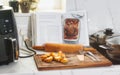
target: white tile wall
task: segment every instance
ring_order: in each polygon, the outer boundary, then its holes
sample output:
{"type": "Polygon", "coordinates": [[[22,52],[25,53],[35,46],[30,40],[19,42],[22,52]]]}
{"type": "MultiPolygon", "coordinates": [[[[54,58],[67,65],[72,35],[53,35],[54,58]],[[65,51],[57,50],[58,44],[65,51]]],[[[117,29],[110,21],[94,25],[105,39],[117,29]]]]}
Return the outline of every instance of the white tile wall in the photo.
{"type": "Polygon", "coordinates": [[[31,28],[31,22],[32,24],[31,19],[31,13],[15,13],[15,17],[17,25],[18,33],[19,39],[19,43],[20,47],[23,47],[24,45],[23,38],[22,40],[22,35],[24,35],[24,37],[29,37],[29,39],[32,33],[29,31],[31,31],[30,26],[31,28]]]}
{"type": "Polygon", "coordinates": [[[67,11],[82,10],[86,10],[88,14],[88,18],[89,34],[90,34],[99,30],[107,28],[114,28],[114,31],[119,32],[120,32],[119,30],[120,28],[120,20],[119,22],[120,18],[120,7],[119,9],[120,5],[120,0],[67,0],[67,5],[68,3],[67,7],[67,11]],[[70,2],[73,1],[75,2],[70,2]]]}

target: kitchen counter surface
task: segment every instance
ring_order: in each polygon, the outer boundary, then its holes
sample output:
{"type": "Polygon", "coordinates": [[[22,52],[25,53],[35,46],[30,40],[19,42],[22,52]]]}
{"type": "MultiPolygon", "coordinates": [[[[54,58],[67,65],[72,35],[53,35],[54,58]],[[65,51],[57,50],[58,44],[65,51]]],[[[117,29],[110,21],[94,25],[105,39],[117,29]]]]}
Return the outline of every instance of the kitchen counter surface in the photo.
{"type": "Polygon", "coordinates": [[[21,58],[16,62],[11,63],[8,65],[4,65],[0,66],[0,75],[81,75],[79,74],[86,75],[120,75],[120,65],[115,65],[104,67],[100,67],[86,68],[72,69],[62,70],[58,70],[42,71],[38,71],[35,63],[33,57],[29,57],[31,58],[21,58]]]}

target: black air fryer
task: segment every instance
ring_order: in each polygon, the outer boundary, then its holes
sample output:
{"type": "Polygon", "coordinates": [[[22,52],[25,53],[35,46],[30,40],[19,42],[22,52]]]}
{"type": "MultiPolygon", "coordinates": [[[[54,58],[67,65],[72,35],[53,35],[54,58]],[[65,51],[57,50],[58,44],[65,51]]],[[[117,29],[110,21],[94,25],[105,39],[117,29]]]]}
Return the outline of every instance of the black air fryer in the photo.
{"type": "Polygon", "coordinates": [[[18,37],[17,31],[16,24],[14,16],[12,9],[13,8],[7,7],[1,7],[0,10],[0,65],[3,64],[7,64],[11,62],[13,62],[18,59],[19,53],[18,37]]]}

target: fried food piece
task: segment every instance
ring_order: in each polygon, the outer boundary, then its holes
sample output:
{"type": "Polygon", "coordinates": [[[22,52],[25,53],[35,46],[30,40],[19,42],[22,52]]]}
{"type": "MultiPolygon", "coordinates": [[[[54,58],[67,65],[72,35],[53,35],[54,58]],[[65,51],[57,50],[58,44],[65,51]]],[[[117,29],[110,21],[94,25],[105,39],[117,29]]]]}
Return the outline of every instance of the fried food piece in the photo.
{"type": "Polygon", "coordinates": [[[64,64],[68,62],[68,59],[67,58],[63,58],[60,62],[64,64]]]}
{"type": "Polygon", "coordinates": [[[55,53],[53,52],[42,55],[40,56],[42,57],[40,57],[42,61],[49,63],[53,61],[56,61],[62,63],[67,63],[68,61],[68,60],[65,55],[62,51],[57,52],[59,53],[55,53]]]}
{"type": "Polygon", "coordinates": [[[44,55],[40,56],[40,57],[42,61],[48,57],[47,55],[44,55]]]}
{"type": "Polygon", "coordinates": [[[51,56],[50,56],[46,58],[42,61],[49,63],[53,61],[53,57],[51,56]]]}
{"type": "Polygon", "coordinates": [[[55,56],[54,59],[55,61],[60,62],[62,58],[61,56],[55,56]]]}
{"type": "Polygon", "coordinates": [[[61,51],[59,51],[58,54],[58,56],[62,56],[60,57],[65,58],[66,57],[64,53],[61,51]]]}
{"type": "Polygon", "coordinates": [[[49,57],[50,56],[52,55],[50,53],[46,53],[48,54],[44,54],[49,57]]]}
{"type": "Polygon", "coordinates": [[[49,54],[51,53],[46,53],[48,54],[41,55],[40,57],[42,61],[48,57],[52,56],[49,54]]]}
{"type": "Polygon", "coordinates": [[[62,51],[58,51],[58,54],[62,54],[63,52],[62,51]]]}
{"type": "Polygon", "coordinates": [[[50,55],[51,56],[55,57],[57,54],[53,52],[51,52],[50,55]]]}

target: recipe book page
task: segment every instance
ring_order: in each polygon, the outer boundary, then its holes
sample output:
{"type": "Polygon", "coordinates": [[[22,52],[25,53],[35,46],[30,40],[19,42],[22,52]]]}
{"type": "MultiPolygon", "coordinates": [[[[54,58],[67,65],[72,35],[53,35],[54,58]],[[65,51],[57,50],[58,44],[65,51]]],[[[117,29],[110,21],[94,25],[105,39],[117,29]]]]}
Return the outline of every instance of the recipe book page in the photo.
{"type": "Polygon", "coordinates": [[[56,12],[36,12],[34,18],[35,18],[34,21],[35,19],[34,23],[35,21],[33,28],[33,32],[32,39],[33,37],[32,43],[33,41],[33,45],[43,45],[45,43],[49,42],[56,43],[67,43],[65,42],[64,42],[63,35],[63,23],[65,19],[65,18],[74,17],[70,15],[72,14],[77,15],[81,15],[84,17],[80,18],[79,17],[80,23],[80,31],[79,35],[80,35],[79,39],[77,43],[80,44],[82,44],[86,46],[89,46],[89,39],[88,34],[87,19],[86,12],[84,11],[79,11],[77,12],[62,13],[56,12]]]}
{"type": "Polygon", "coordinates": [[[61,13],[51,12],[52,13],[48,12],[38,12],[35,14],[36,20],[36,25],[34,29],[34,33],[37,34],[33,37],[35,37],[34,41],[35,39],[34,43],[35,41],[35,45],[41,45],[48,42],[61,43],[62,43],[62,30],[61,17],[61,13]]]}

